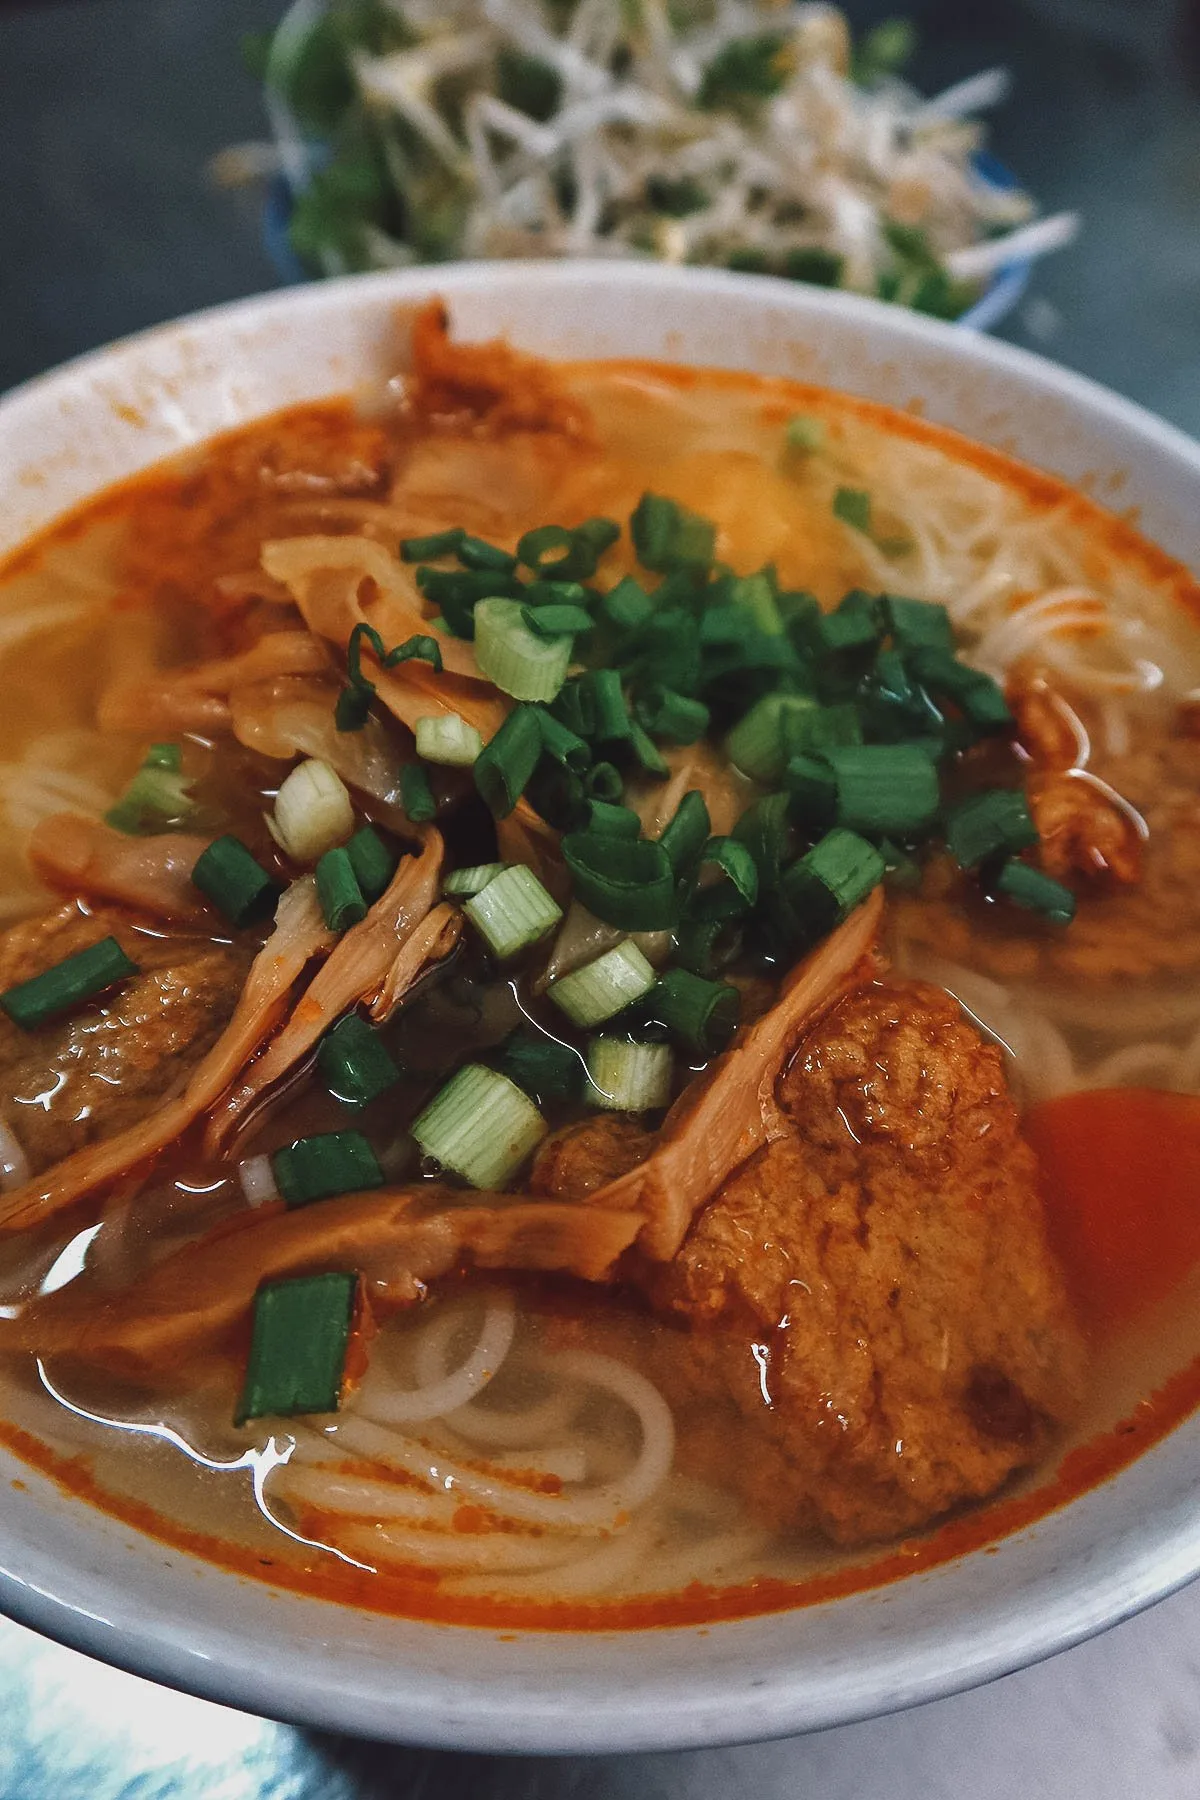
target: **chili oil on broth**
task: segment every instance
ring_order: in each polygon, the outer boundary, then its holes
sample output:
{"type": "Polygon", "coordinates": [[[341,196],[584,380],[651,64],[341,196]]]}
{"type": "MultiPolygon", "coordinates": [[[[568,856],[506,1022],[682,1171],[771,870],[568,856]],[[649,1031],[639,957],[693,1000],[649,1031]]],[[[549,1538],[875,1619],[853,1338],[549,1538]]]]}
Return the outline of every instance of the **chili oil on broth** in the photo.
{"type": "MultiPolygon", "coordinates": [[[[387,429],[390,494],[308,491],[258,482],[257,469],[292,441],[378,448],[378,432],[339,406],[299,409],[105,495],[11,563],[0,592],[0,654],[22,659],[22,698],[0,721],[7,841],[17,852],[39,816],[65,808],[99,816],[136,767],[146,734],[96,731],[99,695],[130,664],[153,671],[236,650],[246,617],[213,591],[253,569],[262,540],[314,530],[363,533],[394,543],[399,490],[505,541],[533,522],[628,512],[649,486],[719,521],[719,553],[741,571],[774,560],[783,583],[811,589],[828,605],[857,584],[947,603],[976,661],[1000,676],[1025,660],[1049,668],[1087,731],[1089,772],[1118,786],[1141,748],[1170,741],[1200,660],[1185,576],[1082,498],[943,434],[846,398],[777,382],[632,365],[582,365],[564,372],[595,420],[595,440],[554,455],[524,440],[503,449],[395,424],[387,429]],[[834,518],[833,497],[846,485],[871,493],[873,532],[867,540],[834,518]],[[782,426],[798,411],[823,423],[827,448],[798,456],[781,448],[782,426]]],[[[350,1416],[236,1431],[229,1421],[239,1372],[236,1354],[188,1370],[183,1392],[148,1394],[89,1372],[25,1362],[8,1371],[5,1414],[25,1453],[109,1509],[208,1556],[291,1585],[406,1614],[487,1622],[644,1623],[773,1609],[881,1580],[988,1540],[1120,1465],[1195,1402],[1193,1284],[1151,1298],[1117,1323],[1093,1320],[1097,1364],[1088,1407],[1045,1465],[1009,1483],[1001,1497],[893,1552],[838,1552],[807,1533],[778,1532],[727,1486],[704,1432],[681,1425],[685,1336],[626,1293],[598,1295],[576,1283],[489,1278],[447,1284],[414,1314],[384,1323],[361,1394],[379,1413],[390,1411],[382,1369],[392,1366],[391,1428],[459,1471],[462,1497],[432,1519],[415,1472],[350,1416]],[[565,1534],[543,1522],[583,1469],[602,1495],[565,1534]],[[395,1395],[415,1386],[456,1400],[442,1415],[406,1420],[395,1395]],[[480,1525],[489,1521],[465,1570],[444,1547],[480,1525]],[[1132,1413],[1140,1430],[1108,1437],[1132,1413]],[[675,1430],[674,1474],[661,1473],[675,1430]],[[510,1511],[495,1513],[498,1476],[510,1511]]],[[[1200,1088],[1195,1012],[1179,994],[1178,966],[1114,980],[1063,955],[1050,931],[999,928],[986,909],[955,906],[956,940],[946,955],[946,895],[934,888],[893,908],[890,943],[897,966],[944,984],[1006,1049],[1018,1092],[1030,1103],[1138,1070],[1164,1087],[1200,1088]]],[[[116,1194],[94,1227],[5,1251],[10,1280],[62,1284],[84,1263],[88,1280],[119,1289],[190,1235],[245,1207],[234,1170],[187,1140],[161,1162],[135,1204],[116,1194]]],[[[222,757],[198,733],[187,748],[213,814],[265,850],[260,814],[284,765],[244,755],[234,780],[213,773],[222,757]]],[[[239,1157],[346,1121],[308,1068],[238,1147],[239,1157]]],[[[395,1023],[397,1042],[433,1015],[448,1067],[455,1050],[443,983],[395,1023]]],[[[15,853],[0,871],[8,919],[37,910],[46,899],[15,853]]],[[[385,1100],[353,1122],[403,1139],[385,1100]]],[[[254,600],[257,625],[279,624],[268,589],[254,600]]],[[[745,1465],[755,1464],[754,1426],[725,1421],[745,1438],[745,1465]]],[[[1120,939],[1123,898],[1083,902],[1111,913],[1120,939]]],[[[731,1333],[728,1355],[752,1358],[755,1345],[731,1333]]],[[[410,1117],[428,1087],[406,1095],[410,1117]]]]}

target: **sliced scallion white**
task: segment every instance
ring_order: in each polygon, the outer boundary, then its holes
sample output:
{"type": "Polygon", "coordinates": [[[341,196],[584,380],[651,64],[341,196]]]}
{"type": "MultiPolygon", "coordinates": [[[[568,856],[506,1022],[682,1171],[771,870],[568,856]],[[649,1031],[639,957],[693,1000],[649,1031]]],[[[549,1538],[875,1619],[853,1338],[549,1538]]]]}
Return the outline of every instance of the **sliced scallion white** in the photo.
{"type": "Polygon", "coordinates": [[[446,876],[443,885],[443,893],[447,898],[466,899],[477,894],[509,866],[501,861],[454,870],[446,876]]]}
{"type": "Polygon", "coordinates": [[[521,602],[502,598],[484,598],[474,610],[476,662],[481,672],[502,691],[521,701],[539,702],[552,700],[561,689],[570,664],[573,641],[571,637],[540,638],[523,623],[521,602]]]}
{"type": "Polygon", "coordinates": [[[414,1121],[411,1134],[425,1156],[430,1157],[477,1188],[500,1188],[515,1174],[549,1130],[545,1120],[525,1093],[504,1075],[480,1065],[470,1063],[459,1070],[414,1121]]]}
{"type": "Polygon", "coordinates": [[[572,1022],[584,1028],[601,1024],[650,991],[656,981],[655,970],[634,943],[626,941],[607,951],[591,962],[552,983],[548,990],[549,996],[572,1022]]]}
{"type": "Polygon", "coordinates": [[[416,750],[419,757],[433,764],[452,767],[469,767],[474,763],[483,746],[483,739],[478,729],[455,713],[443,713],[418,718],[415,727],[416,750]]]}
{"type": "Polygon", "coordinates": [[[238,1177],[248,1206],[255,1208],[280,1199],[280,1193],[274,1174],[271,1157],[265,1153],[244,1159],[238,1165],[238,1177]]]}
{"type": "Polygon", "coordinates": [[[355,823],[352,801],[345,785],[330,764],[318,759],[307,759],[288,774],[276,795],[273,818],[269,820],[273,836],[287,854],[298,862],[314,862],[328,850],[344,843],[353,832],[355,823]]]}
{"type": "Polygon", "coordinates": [[[563,917],[562,911],[533,872],[523,864],[507,867],[466,902],[464,910],[495,956],[503,961],[539,942],[563,917]]]}
{"type": "Polygon", "coordinates": [[[638,1043],[601,1035],[590,1040],[586,1053],[588,1077],[586,1097],[590,1105],[607,1110],[637,1112],[660,1108],[669,1102],[672,1070],[672,1053],[669,1045],[638,1043]]]}

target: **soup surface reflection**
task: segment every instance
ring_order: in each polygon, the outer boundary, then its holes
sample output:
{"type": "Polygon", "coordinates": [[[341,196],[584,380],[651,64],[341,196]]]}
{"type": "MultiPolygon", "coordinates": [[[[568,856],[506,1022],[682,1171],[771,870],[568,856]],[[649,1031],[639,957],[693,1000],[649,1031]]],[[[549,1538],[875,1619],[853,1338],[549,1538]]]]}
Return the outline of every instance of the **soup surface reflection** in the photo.
{"type": "Polygon", "coordinates": [[[779,381],[631,363],[543,365],[498,346],[454,345],[436,306],[416,318],[408,373],[369,417],[336,400],[271,417],[99,497],[0,570],[0,656],[19,674],[0,719],[0,1326],[6,1439],[31,1461],[140,1527],[260,1578],[405,1615],[497,1624],[653,1624],[779,1609],[892,1578],[1013,1530],[1127,1461],[1193,1407],[1200,1144],[1200,640],[1188,574],[1078,493],[949,434],[842,395],[779,381]]]}

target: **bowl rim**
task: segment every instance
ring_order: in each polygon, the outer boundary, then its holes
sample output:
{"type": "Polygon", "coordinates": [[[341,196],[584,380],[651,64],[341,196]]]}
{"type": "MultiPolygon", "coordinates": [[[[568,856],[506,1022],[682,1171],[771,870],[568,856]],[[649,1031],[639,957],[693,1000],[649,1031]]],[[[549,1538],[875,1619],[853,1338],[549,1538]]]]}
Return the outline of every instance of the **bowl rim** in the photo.
{"type": "MultiPolygon", "coordinates": [[[[0,1525],[0,1610],[61,1643],[170,1686],[300,1724],[359,1731],[435,1747],[540,1751],[651,1750],[734,1743],[853,1721],[953,1693],[1031,1664],[1109,1627],[1181,1587],[1200,1572],[1200,1532],[1164,1515],[1141,1541],[1129,1543],[1094,1573],[1085,1598],[1045,1607],[1032,1629],[1008,1643],[984,1630],[931,1666],[894,1685],[888,1697],[849,1695],[814,1715],[785,1681],[736,1712],[715,1712],[710,1694],[666,1713],[652,1688],[605,1699],[592,1720],[558,1718],[530,1703],[526,1716],[511,1692],[466,1718],[461,1709],[428,1717],[403,1703],[389,1713],[255,1656],[228,1650],[221,1661],[188,1640],[187,1621],[177,1617],[174,1635],[117,1602],[105,1609],[58,1592],[32,1567],[12,1566],[0,1525]]],[[[1031,352],[866,298],[791,286],[719,270],[676,270],[660,264],[547,263],[455,265],[358,276],[253,296],[174,321],[90,352],[11,391],[0,400],[0,443],[18,407],[52,405],[86,378],[137,360],[181,332],[235,330],[240,326],[384,298],[402,301],[444,292],[452,307],[457,296],[510,292],[525,282],[564,293],[597,284],[672,292],[685,288],[742,297],[749,307],[770,305],[818,328],[822,317],[857,320],[901,351],[905,343],[943,350],[956,364],[1018,374],[1023,381],[1115,424],[1185,469],[1200,484],[1200,444],[1137,405],[1031,352]]],[[[1153,1448],[1106,1486],[1112,1490],[1151,1463],[1153,1448]]],[[[649,1640],[652,1632],[587,1635],[649,1640]]],[[[88,1592],[102,1599],[107,1591],[99,1574],[88,1592]]],[[[664,1635],[693,1632],[691,1627],[659,1627],[664,1635]]],[[[707,1628],[716,1635],[754,1620],[707,1628]]],[[[893,1591],[879,1588],[863,1597],[868,1603],[893,1591]]],[[[437,1626],[438,1633],[478,1629],[437,1626]]]]}

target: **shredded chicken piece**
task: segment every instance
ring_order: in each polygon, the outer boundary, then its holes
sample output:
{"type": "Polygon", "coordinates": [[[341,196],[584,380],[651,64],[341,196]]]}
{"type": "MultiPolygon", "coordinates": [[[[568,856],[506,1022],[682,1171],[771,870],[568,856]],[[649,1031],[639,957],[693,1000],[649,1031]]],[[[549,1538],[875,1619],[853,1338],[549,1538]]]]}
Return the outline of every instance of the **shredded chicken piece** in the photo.
{"type": "Polygon", "coordinates": [[[386,1022],[400,1006],[418,980],[435,964],[444,960],[457,945],[462,934],[464,916],[459,908],[444,902],[432,910],[400,947],[370,1007],[371,1018],[377,1023],[386,1022]]]}
{"type": "Polygon", "coordinates": [[[720,836],[730,833],[757,790],[708,744],[699,740],[695,745],[667,750],[666,759],[672,771],[669,782],[648,783],[640,793],[635,785],[628,802],[638,812],[647,836],[657,837],[674,816],[688,791],[698,791],[707,808],[713,833],[720,836]]]}
{"type": "Polygon", "coordinates": [[[293,1069],[340,1016],[356,1005],[374,1003],[407,939],[421,926],[436,901],[443,854],[442,837],[432,828],[425,833],[420,855],[403,857],[388,888],[360,922],[343,935],[332,954],[302,996],[277,1036],[209,1121],[205,1139],[206,1154],[218,1154],[262,1096],[293,1069]]]}
{"type": "Polygon", "coordinates": [[[0,1318],[0,1348],[36,1348],[41,1354],[78,1356],[136,1378],[153,1380],[195,1369],[198,1350],[219,1345],[243,1326],[260,1282],[307,1271],[344,1268],[364,1275],[370,1300],[394,1307],[419,1299],[424,1283],[463,1267],[562,1271],[601,1281],[635,1238],[641,1221],[635,1213],[530,1201],[482,1191],[465,1199],[458,1191],[425,1186],[345,1195],[308,1208],[242,1213],[164,1260],[119,1298],[82,1280],[32,1301],[16,1318],[0,1318]]]}
{"type": "Polygon", "coordinates": [[[755,1150],[787,1130],[774,1091],[784,1060],[803,1031],[872,967],[871,960],[882,911],[882,895],[878,889],[857,911],[790,975],[775,1006],[739,1036],[704,1078],[685,1090],[666,1117],[655,1153],[626,1175],[599,1188],[592,1197],[596,1205],[640,1209],[646,1219],[640,1243],[650,1257],[662,1260],[674,1256],[696,1212],[755,1150]]]}
{"type": "Polygon", "coordinates": [[[99,699],[98,724],[102,731],[162,732],[228,730],[229,722],[228,698],[236,687],[278,676],[319,674],[328,670],[330,657],[323,643],[306,630],[284,630],[266,633],[251,648],[231,657],[213,659],[182,670],[118,678],[99,699]]]}
{"type": "Polygon", "coordinates": [[[255,959],[230,1022],[189,1080],[182,1094],[134,1126],[107,1141],[78,1150],[0,1200],[0,1232],[18,1232],[32,1228],[155,1157],[215,1103],[273,1029],[285,1007],[292,988],[312,958],[330,949],[335,937],[325,925],[311,876],[293,884],[280,899],[273,933],[255,959]]]}
{"type": "Polygon", "coordinates": [[[50,815],[39,822],[29,837],[28,856],[35,873],[50,887],[95,900],[114,901],[140,912],[173,922],[212,923],[214,914],[205,906],[191,880],[191,872],[210,840],[197,835],[168,832],[145,838],[131,837],[99,821],[68,813],[50,815]]]}
{"type": "Polygon", "coordinates": [[[375,818],[405,834],[411,829],[402,804],[401,769],[406,759],[396,727],[372,714],[359,730],[338,732],[335,716],[338,686],[327,679],[292,676],[239,686],[228,696],[232,734],[244,747],[259,754],[290,763],[295,756],[315,757],[329,764],[348,785],[376,801],[375,818]]]}
{"type": "Polygon", "coordinates": [[[557,900],[565,902],[570,885],[562,858],[559,834],[536,813],[523,796],[510,814],[496,821],[496,832],[499,855],[505,862],[526,864],[533,871],[557,900]]]}
{"type": "Polygon", "coordinates": [[[1080,878],[1100,886],[1133,886],[1141,880],[1146,832],[1139,815],[1109,787],[1083,770],[1070,769],[1033,778],[1028,787],[1029,807],[1040,836],[1038,855],[1043,870],[1062,882],[1080,878]]]}
{"type": "Polygon", "coordinates": [[[1086,766],[1090,753],[1089,733],[1077,713],[1044,675],[1035,670],[1019,669],[1006,685],[1006,698],[1015,720],[1017,743],[1034,763],[1047,770],[1066,770],[1086,766]]]}
{"type": "Polygon", "coordinates": [[[470,643],[438,629],[424,614],[412,574],[380,545],[363,537],[316,536],[277,540],[263,545],[263,569],[287,586],[312,632],[344,649],[356,624],[368,624],[378,631],[389,651],[415,635],[434,636],[441,652],[444,672],[437,674],[429,664],[416,658],[388,670],[376,669],[369,655],[364,662],[381,700],[397,718],[414,730],[418,719],[438,712],[460,714],[490,739],[505,718],[509,705],[480,675],[470,643]]]}

